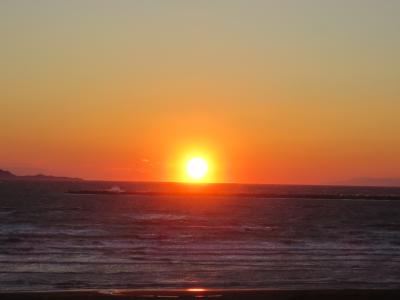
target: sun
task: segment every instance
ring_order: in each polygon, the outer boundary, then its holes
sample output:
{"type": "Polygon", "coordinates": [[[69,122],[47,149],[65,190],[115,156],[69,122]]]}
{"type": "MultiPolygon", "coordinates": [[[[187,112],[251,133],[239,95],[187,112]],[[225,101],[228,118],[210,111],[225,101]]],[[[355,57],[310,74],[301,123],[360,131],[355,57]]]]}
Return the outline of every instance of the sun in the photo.
{"type": "Polygon", "coordinates": [[[195,157],[188,160],[188,161],[186,165],[186,170],[187,174],[192,180],[199,181],[205,178],[205,177],[209,169],[207,161],[203,158],[199,157],[195,157]]]}

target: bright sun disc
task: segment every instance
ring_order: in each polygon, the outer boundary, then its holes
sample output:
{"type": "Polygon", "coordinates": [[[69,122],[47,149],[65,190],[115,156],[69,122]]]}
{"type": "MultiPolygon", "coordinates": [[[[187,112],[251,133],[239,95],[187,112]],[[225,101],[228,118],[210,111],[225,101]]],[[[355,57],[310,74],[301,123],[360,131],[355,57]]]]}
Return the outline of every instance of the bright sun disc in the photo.
{"type": "Polygon", "coordinates": [[[204,178],[207,173],[208,169],[208,165],[205,159],[198,157],[196,157],[191,159],[187,162],[186,169],[189,176],[189,177],[195,180],[199,180],[203,178],[204,178]]]}

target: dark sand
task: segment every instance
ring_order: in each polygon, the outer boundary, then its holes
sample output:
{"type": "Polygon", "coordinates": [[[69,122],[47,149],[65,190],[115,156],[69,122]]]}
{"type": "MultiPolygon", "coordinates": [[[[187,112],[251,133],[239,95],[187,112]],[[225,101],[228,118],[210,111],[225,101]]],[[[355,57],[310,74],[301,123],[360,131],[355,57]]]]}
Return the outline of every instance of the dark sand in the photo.
{"type": "Polygon", "coordinates": [[[0,299],[8,300],[29,299],[55,299],[59,300],[82,299],[183,299],[200,299],[204,298],[209,299],[272,299],[276,300],[297,299],[322,299],[327,300],[340,299],[344,300],[347,299],[351,300],[362,299],[378,299],[382,300],[391,299],[400,299],[400,290],[309,290],[269,290],[245,289],[241,290],[225,289],[221,290],[217,289],[209,289],[211,290],[199,291],[177,290],[121,290],[87,291],[70,291],[48,292],[32,292],[10,293],[0,293],[0,299]]]}

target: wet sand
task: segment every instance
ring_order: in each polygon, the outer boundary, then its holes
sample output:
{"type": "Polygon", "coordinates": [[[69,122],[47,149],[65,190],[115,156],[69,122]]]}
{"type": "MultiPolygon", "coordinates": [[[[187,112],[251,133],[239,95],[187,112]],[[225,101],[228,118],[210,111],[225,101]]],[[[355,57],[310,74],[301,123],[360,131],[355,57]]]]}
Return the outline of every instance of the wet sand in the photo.
{"type": "Polygon", "coordinates": [[[143,289],[139,290],[123,290],[75,291],[37,292],[5,293],[0,293],[0,299],[9,300],[19,300],[54,299],[61,300],[84,299],[90,300],[95,299],[177,299],[222,299],[220,300],[252,299],[256,300],[263,299],[285,300],[290,299],[306,299],[315,300],[319,299],[330,300],[338,299],[345,300],[363,299],[367,300],[372,299],[389,300],[400,299],[400,290],[381,290],[377,289],[361,290],[274,290],[252,289],[241,289],[237,290],[231,289],[216,289],[189,291],[191,290],[154,290],[143,289]]]}

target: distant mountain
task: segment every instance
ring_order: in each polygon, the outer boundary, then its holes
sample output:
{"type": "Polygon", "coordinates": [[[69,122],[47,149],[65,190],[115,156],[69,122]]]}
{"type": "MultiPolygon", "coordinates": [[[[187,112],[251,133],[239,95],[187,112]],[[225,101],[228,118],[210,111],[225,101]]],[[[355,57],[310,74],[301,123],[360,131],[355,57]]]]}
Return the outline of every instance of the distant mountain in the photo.
{"type": "Polygon", "coordinates": [[[8,171],[4,170],[1,170],[0,168],[0,179],[6,178],[5,179],[11,178],[15,178],[17,176],[8,171]]]}
{"type": "Polygon", "coordinates": [[[29,176],[18,176],[6,170],[1,170],[0,168],[0,179],[7,180],[22,180],[43,181],[79,181],[84,180],[79,178],[64,177],[45,175],[41,174],[29,176]]]}
{"type": "Polygon", "coordinates": [[[400,187],[400,178],[383,178],[365,177],[361,177],[359,178],[355,178],[339,182],[337,182],[337,184],[342,185],[363,186],[375,186],[400,187]]]}

